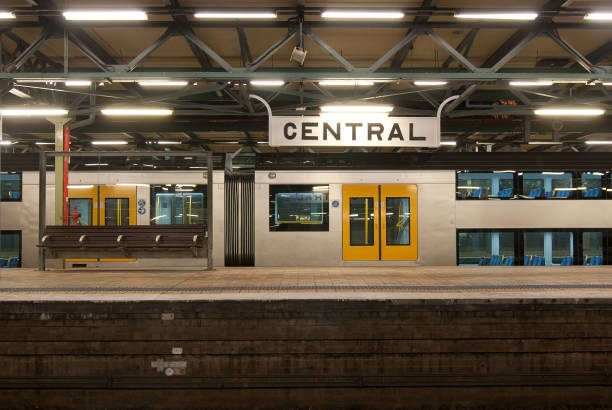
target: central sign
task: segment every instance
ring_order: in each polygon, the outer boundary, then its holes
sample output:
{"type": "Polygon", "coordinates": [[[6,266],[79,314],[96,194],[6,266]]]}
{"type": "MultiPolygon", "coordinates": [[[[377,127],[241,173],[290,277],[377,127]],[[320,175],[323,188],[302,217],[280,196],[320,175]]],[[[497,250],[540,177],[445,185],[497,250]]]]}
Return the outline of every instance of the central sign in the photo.
{"type": "Polygon", "coordinates": [[[269,146],[344,146],[383,147],[438,147],[440,143],[440,120],[436,117],[379,117],[371,120],[366,114],[361,119],[358,115],[346,120],[346,116],[339,115],[337,120],[332,116],[270,116],[269,121],[269,146]]]}

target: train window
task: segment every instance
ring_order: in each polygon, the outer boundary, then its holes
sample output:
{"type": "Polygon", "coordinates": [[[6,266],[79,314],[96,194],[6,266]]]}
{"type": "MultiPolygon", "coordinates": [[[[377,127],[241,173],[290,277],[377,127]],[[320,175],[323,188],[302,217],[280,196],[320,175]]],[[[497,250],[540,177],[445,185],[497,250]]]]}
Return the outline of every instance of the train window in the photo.
{"type": "Polygon", "coordinates": [[[0,268],[12,268],[21,267],[21,231],[0,231],[0,268]]]}
{"type": "Polygon", "coordinates": [[[532,266],[569,265],[573,264],[574,252],[574,236],[573,232],[561,231],[546,232],[538,231],[526,231],[523,233],[524,253],[524,260],[522,264],[532,266]]]}
{"type": "Polygon", "coordinates": [[[9,172],[2,172],[0,175],[0,201],[21,201],[22,195],[22,177],[21,173],[9,172]]]}
{"type": "Polygon", "coordinates": [[[527,198],[534,199],[548,198],[563,199],[571,198],[573,190],[575,190],[572,186],[572,173],[568,172],[541,172],[535,173],[529,172],[525,172],[523,178],[522,195],[527,198]]]}
{"type": "Polygon", "coordinates": [[[601,265],[603,262],[603,232],[594,232],[591,231],[587,232],[582,232],[582,265],[601,265]]]}
{"type": "Polygon", "coordinates": [[[104,222],[106,226],[122,226],[129,225],[129,198],[106,198],[104,201],[104,213],[105,217],[104,222]]]}
{"type": "Polygon", "coordinates": [[[151,186],[152,206],[151,224],[161,225],[172,224],[201,224],[205,223],[207,218],[206,185],[182,184],[168,184],[164,185],[155,185],[151,186]]]}
{"type": "Polygon", "coordinates": [[[369,246],[374,245],[374,222],[375,218],[374,211],[374,198],[370,197],[351,197],[349,205],[350,246],[369,246]]]}
{"type": "Polygon", "coordinates": [[[270,213],[269,220],[269,227],[270,231],[329,231],[328,204],[328,199],[329,185],[270,185],[269,198],[270,213]]]}
{"type": "Polygon", "coordinates": [[[69,198],[69,215],[70,225],[76,226],[79,225],[92,225],[92,206],[93,200],[90,198],[69,198]]]}
{"type": "Polygon", "coordinates": [[[506,231],[490,231],[460,230],[457,237],[458,251],[458,265],[465,265],[509,266],[516,264],[515,243],[515,233],[506,231]]]}
{"type": "Polygon", "coordinates": [[[503,199],[512,198],[514,195],[513,189],[514,171],[503,171],[499,172],[458,172],[457,177],[456,194],[458,199],[478,199],[499,198],[503,199]]]}
{"type": "Polygon", "coordinates": [[[605,172],[581,172],[581,178],[580,183],[577,189],[579,190],[581,198],[603,198],[606,191],[604,191],[604,183],[603,183],[605,172]]]}

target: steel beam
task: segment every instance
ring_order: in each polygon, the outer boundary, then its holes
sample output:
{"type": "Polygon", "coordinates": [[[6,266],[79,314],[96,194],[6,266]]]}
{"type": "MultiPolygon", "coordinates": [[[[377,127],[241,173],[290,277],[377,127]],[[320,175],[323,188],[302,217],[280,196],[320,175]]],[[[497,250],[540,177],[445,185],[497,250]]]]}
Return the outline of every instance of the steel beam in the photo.
{"type": "MultiPolygon", "coordinates": [[[[467,58],[469,52],[479,30],[480,29],[476,28],[469,31],[469,32],[460,43],[457,47],[456,50],[462,53],[463,56],[467,58]]],[[[453,60],[453,56],[449,56],[442,65],[442,68],[445,69],[449,67],[453,60]]]]}
{"type": "Polygon", "coordinates": [[[127,71],[131,71],[143,60],[164,44],[168,39],[176,34],[176,30],[173,28],[168,28],[158,39],[146,48],[137,56],[129,63],[125,67],[127,71]]]}
{"type": "MultiPolygon", "coordinates": [[[[284,36],[265,51],[251,63],[246,66],[247,71],[254,71],[258,69],[265,61],[273,55],[283,46],[295,36],[296,30],[290,31],[284,36]]],[[[244,50],[241,42],[241,53],[243,49],[244,50]]],[[[246,38],[243,39],[246,45],[246,38]]],[[[248,50],[248,44],[246,49],[248,50]]]]}
{"type": "MultiPolygon", "coordinates": [[[[196,58],[201,66],[204,70],[208,70],[212,68],[212,66],[207,54],[191,42],[185,39],[191,50],[193,54],[196,58]]],[[[169,11],[173,18],[180,28],[182,34],[184,35],[185,32],[190,32],[194,34],[191,22],[187,19],[185,15],[181,14],[175,14],[173,10],[169,10],[169,11]]],[[[164,2],[168,7],[176,9],[180,9],[180,3],[176,0],[164,0],[164,2]]]]}
{"type": "Polygon", "coordinates": [[[236,29],[240,45],[241,59],[244,68],[250,65],[252,60],[253,60],[245,33],[243,28],[239,26],[236,29]]]}
{"type": "Polygon", "coordinates": [[[309,28],[305,28],[305,33],[309,35],[313,40],[333,57],[337,61],[349,72],[355,71],[355,67],[351,64],[332,47],[328,44],[309,28]]]}
{"type": "Polygon", "coordinates": [[[470,71],[475,72],[479,69],[469,61],[458,51],[436,33],[430,30],[427,30],[427,34],[438,44],[448,51],[450,55],[456,59],[456,60],[470,71]]]}
{"type": "MultiPolygon", "coordinates": [[[[17,44],[18,48],[26,49],[29,45],[28,43],[16,34],[11,31],[4,31],[3,34],[17,44]]],[[[46,62],[55,68],[59,68],[63,66],[56,62],[49,57],[45,54],[38,50],[34,52],[35,56],[41,60],[46,62]]]]}
{"type": "Polygon", "coordinates": [[[212,59],[223,68],[227,72],[233,72],[233,67],[201,40],[197,37],[193,31],[184,31],[183,34],[187,40],[195,45],[208,55],[212,59]]]}
{"type": "Polygon", "coordinates": [[[537,36],[539,35],[539,31],[535,30],[530,32],[523,38],[502,57],[490,68],[490,71],[495,72],[499,70],[518,54],[519,54],[526,45],[537,36]]]}
{"type": "MultiPolygon", "coordinates": [[[[407,56],[409,52],[413,47],[413,42],[409,42],[402,47],[397,53],[394,57],[391,64],[391,69],[397,69],[401,67],[407,56]]],[[[421,6],[421,10],[425,10],[438,7],[439,0],[423,0],[421,6]]],[[[417,15],[414,19],[413,23],[419,25],[423,25],[429,20],[429,15],[417,15]]],[[[407,37],[413,29],[411,28],[406,34],[407,37]]]]}
{"type": "Polygon", "coordinates": [[[575,59],[578,64],[582,67],[589,72],[602,72],[602,69],[593,65],[589,60],[580,53],[572,46],[562,39],[556,31],[547,31],[546,34],[562,48],[575,59]]]}
{"type": "MultiPolygon", "coordinates": [[[[69,31],[68,34],[69,38],[78,49],[93,62],[104,71],[113,70],[110,66],[113,62],[106,63],[98,54],[101,48],[98,46],[96,51],[92,50],[92,45],[93,41],[89,37],[84,31],[79,32],[75,31],[69,31]],[[82,38],[84,34],[84,38],[82,38]]],[[[107,54],[106,57],[110,57],[107,54]]]]}
{"type": "Polygon", "coordinates": [[[421,34],[421,31],[415,30],[411,30],[407,35],[403,37],[400,41],[373,64],[368,68],[368,72],[374,72],[378,70],[384,63],[399,51],[405,48],[408,44],[412,43],[417,36],[421,34]]]}
{"type": "Polygon", "coordinates": [[[46,40],[52,37],[53,33],[49,29],[44,29],[43,31],[34,42],[29,45],[17,58],[6,66],[5,71],[10,72],[17,70],[22,67],[25,63],[42,45],[46,40]]]}

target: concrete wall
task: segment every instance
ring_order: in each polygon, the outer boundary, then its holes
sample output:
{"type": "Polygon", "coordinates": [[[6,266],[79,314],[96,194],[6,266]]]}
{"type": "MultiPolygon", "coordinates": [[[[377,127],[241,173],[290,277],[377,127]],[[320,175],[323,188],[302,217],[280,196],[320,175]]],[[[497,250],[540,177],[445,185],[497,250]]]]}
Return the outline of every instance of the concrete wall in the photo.
{"type": "Polygon", "coordinates": [[[255,265],[260,266],[338,266],[367,265],[380,266],[439,265],[455,265],[455,242],[454,171],[357,171],[319,172],[277,171],[274,178],[269,178],[269,171],[255,173],[255,265]],[[342,184],[416,184],[418,188],[418,236],[419,240],[418,259],[414,261],[342,261],[342,184]],[[329,207],[329,232],[269,232],[269,184],[329,184],[329,202],[336,200],[341,204],[336,208],[329,207]]]}
{"type": "MultiPolygon", "coordinates": [[[[22,230],[22,267],[36,267],[38,263],[38,215],[39,193],[39,177],[37,172],[23,172],[22,177],[22,202],[0,202],[0,230],[22,230]]],[[[90,184],[111,185],[119,183],[139,183],[146,184],[183,183],[206,184],[206,173],[198,171],[172,171],[168,172],[113,172],[109,173],[85,172],[74,172],[70,174],[69,184],[90,184]]],[[[216,266],[223,266],[224,222],[224,176],[222,171],[216,171],[214,175],[213,198],[213,259],[216,266]]],[[[140,259],[135,262],[122,262],[88,263],[88,266],[139,267],[156,266],[160,267],[177,265],[177,259],[140,259]]],[[[49,171],[46,176],[47,181],[46,220],[48,225],[53,224],[55,211],[54,200],[55,196],[54,173],[49,171]]],[[[142,199],[146,201],[145,211],[143,215],[137,214],[137,224],[148,225],[150,220],[150,203],[149,188],[137,186],[137,199],[142,199]]],[[[180,266],[206,266],[206,259],[181,259],[180,266]]]]}

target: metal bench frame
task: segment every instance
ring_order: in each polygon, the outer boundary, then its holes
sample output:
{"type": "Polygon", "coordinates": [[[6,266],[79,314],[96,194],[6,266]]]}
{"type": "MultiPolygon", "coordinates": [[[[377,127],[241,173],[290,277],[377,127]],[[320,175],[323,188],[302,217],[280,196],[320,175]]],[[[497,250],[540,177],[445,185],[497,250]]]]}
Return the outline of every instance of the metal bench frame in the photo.
{"type": "MultiPolygon", "coordinates": [[[[213,218],[212,214],[213,196],[213,163],[212,152],[208,151],[197,152],[191,151],[167,151],[161,152],[157,151],[101,152],[46,152],[42,151],[39,156],[39,248],[38,269],[44,272],[47,253],[51,256],[56,256],[67,250],[73,251],[82,257],[89,251],[95,251],[100,258],[100,252],[120,252],[126,256],[145,255],[145,257],[160,257],[156,254],[160,251],[173,250],[169,257],[182,256],[180,250],[186,250],[192,253],[183,256],[201,257],[205,256],[198,250],[204,247],[204,241],[206,246],[207,270],[213,270],[213,218]],[[51,247],[50,237],[47,232],[46,217],[46,166],[48,157],[155,157],[163,154],[163,156],[180,157],[188,156],[206,158],[207,186],[207,220],[206,229],[192,235],[190,243],[184,239],[173,245],[164,242],[164,230],[172,229],[162,225],[139,225],[127,227],[77,227],[90,229],[91,231],[81,234],[75,243],[69,246],[59,247],[51,247]],[[125,228],[130,229],[132,233],[147,232],[158,227],[158,232],[154,238],[132,246],[128,244],[129,236],[119,231],[125,228]],[[92,243],[88,243],[88,239],[93,239],[97,232],[103,232],[104,228],[115,229],[114,242],[105,242],[104,246],[94,247],[92,243]]],[[[71,227],[61,227],[69,231],[71,227]]]]}

